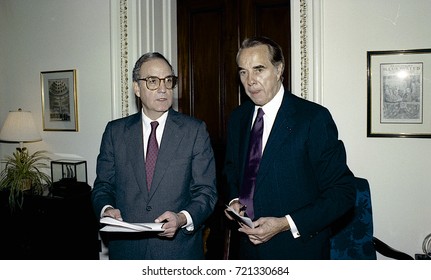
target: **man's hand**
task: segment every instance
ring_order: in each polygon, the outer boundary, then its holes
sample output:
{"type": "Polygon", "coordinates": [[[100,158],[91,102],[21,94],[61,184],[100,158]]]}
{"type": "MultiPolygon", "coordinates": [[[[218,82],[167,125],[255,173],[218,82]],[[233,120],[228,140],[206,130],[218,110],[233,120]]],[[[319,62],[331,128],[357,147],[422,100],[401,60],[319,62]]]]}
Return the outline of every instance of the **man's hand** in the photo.
{"type": "Polygon", "coordinates": [[[162,227],[164,231],[158,235],[161,236],[171,238],[173,237],[178,229],[183,226],[186,225],[187,221],[186,216],[182,213],[177,213],[179,214],[170,211],[166,211],[154,221],[157,223],[164,223],[162,227]]]}
{"type": "Polygon", "coordinates": [[[107,207],[103,213],[102,217],[111,217],[118,220],[122,221],[123,220],[121,214],[120,210],[119,209],[115,209],[111,207],[107,207]]]}
{"type": "MultiPolygon", "coordinates": [[[[244,216],[245,210],[246,208],[238,201],[240,200],[234,200],[229,206],[234,210],[241,216],[244,216]]],[[[225,212],[225,216],[230,220],[234,220],[234,218],[228,213],[226,209],[223,211],[225,212]]]]}
{"type": "Polygon", "coordinates": [[[242,226],[237,230],[248,235],[250,241],[255,245],[260,244],[266,242],[276,235],[281,232],[290,230],[290,227],[286,217],[277,218],[275,217],[263,217],[253,222],[255,227],[253,229],[246,226],[242,226]]]}

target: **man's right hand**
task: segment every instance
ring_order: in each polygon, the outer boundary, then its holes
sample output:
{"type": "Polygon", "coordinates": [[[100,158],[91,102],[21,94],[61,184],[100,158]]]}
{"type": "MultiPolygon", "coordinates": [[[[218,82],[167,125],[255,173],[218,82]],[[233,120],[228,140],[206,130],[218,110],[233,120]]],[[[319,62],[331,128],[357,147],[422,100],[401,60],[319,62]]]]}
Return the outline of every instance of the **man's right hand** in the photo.
{"type": "MultiPolygon", "coordinates": [[[[229,204],[230,207],[241,216],[244,216],[245,211],[245,207],[238,201],[240,200],[235,200],[229,204]]],[[[234,219],[229,213],[226,208],[225,211],[224,211],[227,218],[231,220],[235,220],[234,219]]]]}
{"type": "Polygon", "coordinates": [[[119,209],[115,209],[111,207],[108,207],[104,212],[102,216],[105,217],[111,217],[118,220],[122,221],[123,220],[121,214],[120,210],[119,209]]]}

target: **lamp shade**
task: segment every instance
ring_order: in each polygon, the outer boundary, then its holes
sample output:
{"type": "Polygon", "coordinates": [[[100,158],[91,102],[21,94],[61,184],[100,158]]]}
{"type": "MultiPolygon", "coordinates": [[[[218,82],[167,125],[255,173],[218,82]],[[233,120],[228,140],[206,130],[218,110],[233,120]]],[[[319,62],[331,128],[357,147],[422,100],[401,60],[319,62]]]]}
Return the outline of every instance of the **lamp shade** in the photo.
{"type": "Polygon", "coordinates": [[[32,142],[41,141],[42,139],[37,129],[33,118],[31,112],[19,110],[17,111],[10,111],[2,128],[0,132],[0,141],[15,142],[32,142]]]}

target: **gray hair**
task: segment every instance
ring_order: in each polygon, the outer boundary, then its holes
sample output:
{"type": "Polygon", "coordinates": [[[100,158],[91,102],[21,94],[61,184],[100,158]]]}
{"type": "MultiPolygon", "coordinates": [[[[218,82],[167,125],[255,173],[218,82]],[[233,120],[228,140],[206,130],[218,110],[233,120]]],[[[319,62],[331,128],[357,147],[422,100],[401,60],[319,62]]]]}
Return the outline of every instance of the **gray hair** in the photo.
{"type": "Polygon", "coordinates": [[[243,41],[237,54],[236,60],[238,63],[238,60],[240,53],[243,49],[254,47],[260,45],[266,45],[268,48],[272,65],[276,66],[276,67],[282,64],[282,73],[283,73],[285,65],[285,61],[282,49],[280,45],[271,39],[270,38],[261,36],[262,37],[254,37],[248,38],[243,41]]]}
{"type": "Polygon", "coordinates": [[[132,78],[134,82],[137,82],[140,77],[140,71],[142,64],[148,61],[155,59],[161,59],[165,61],[169,66],[172,72],[172,75],[174,75],[174,71],[172,66],[168,60],[161,54],[157,52],[150,52],[143,55],[139,58],[135,64],[132,75],[132,78]]]}

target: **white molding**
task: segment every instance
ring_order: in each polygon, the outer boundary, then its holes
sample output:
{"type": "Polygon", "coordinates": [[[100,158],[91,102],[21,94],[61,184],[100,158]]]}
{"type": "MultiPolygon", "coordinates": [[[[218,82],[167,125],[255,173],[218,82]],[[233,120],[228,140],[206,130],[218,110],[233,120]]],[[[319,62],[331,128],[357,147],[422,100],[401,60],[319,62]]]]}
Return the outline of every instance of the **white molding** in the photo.
{"type": "Polygon", "coordinates": [[[324,50],[323,45],[323,11],[322,0],[313,0],[312,3],[312,15],[311,19],[313,20],[313,32],[312,37],[313,41],[312,45],[313,49],[312,70],[313,68],[312,75],[313,99],[316,103],[323,104],[323,98],[324,94],[323,89],[323,54],[324,50]]]}
{"type": "Polygon", "coordinates": [[[152,0],[142,0],[143,6],[144,7],[143,11],[142,16],[144,20],[144,26],[142,26],[142,39],[141,44],[143,48],[142,51],[143,53],[151,51],[155,48],[153,39],[155,31],[154,30],[155,27],[153,13],[154,1],[152,0]]]}
{"type": "Polygon", "coordinates": [[[111,115],[112,119],[123,117],[128,115],[130,106],[131,99],[129,94],[131,87],[129,83],[130,79],[129,62],[129,48],[130,44],[129,33],[129,24],[130,12],[128,0],[110,0],[110,11],[111,59],[111,85],[112,89],[111,96],[111,115]]]}
{"type": "MultiPolygon", "coordinates": [[[[310,73],[309,68],[310,68],[309,61],[309,26],[308,22],[310,17],[308,11],[309,4],[307,0],[300,0],[300,14],[299,18],[300,32],[299,36],[300,50],[300,56],[301,54],[300,60],[301,74],[300,76],[301,80],[300,84],[301,86],[301,90],[300,92],[302,97],[308,100],[310,95],[309,90],[310,73]]],[[[310,92],[313,93],[313,91],[310,92]]]]}
{"type": "MultiPolygon", "coordinates": [[[[140,42],[141,46],[141,54],[148,52],[158,51],[164,55],[171,63],[174,69],[177,70],[177,31],[176,0],[140,0],[143,6],[141,18],[143,25],[140,23],[142,30],[139,34],[142,35],[140,42]]],[[[177,89],[174,89],[174,95],[173,108],[177,110],[178,96],[177,89]]]]}
{"type": "Polygon", "coordinates": [[[120,0],[120,18],[119,22],[120,30],[120,77],[121,99],[121,116],[123,117],[129,115],[129,87],[130,89],[129,80],[129,36],[129,11],[128,0],[120,0]]]}
{"type": "Polygon", "coordinates": [[[172,36],[170,36],[172,33],[172,29],[169,21],[165,20],[167,19],[171,19],[171,14],[170,5],[171,1],[167,0],[163,0],[163,7],[164,7],[162,11],[164,23],[163,26],[163,50],[166,55],[168,60],[171,61],[172,59],[172,36]]]}
{"type": "MultiPolygon", "coordinates": [[[[163,0],[163,35],[163,51],[167,58],[171,63],[177,74],[178,74],[178,67],[177,36],[177,4],[176,0],[163,0]]],[[[174,96],[173,105],[172,105],[175,110],[178,110],[178,86],[174,91],[174,96]]]]}
{"type": "Polygon", "coordinates": [[[301,60],[300,49],[300,45],[295,42],[299,42],[299,32],[300,34],[299,17],[300,14],[299,9],[299,1],[291,1],[291,40],[292,44],[291,49],[291,91],[295,94],[299,96],[301,95],[300,78],[301,69],[300,58],[301,60]]]}
{"type": "Polygon", "coordinates": [[[319,103],[323,102],[322,71],[323,63],[322,33],[323,21],[321,0],[301,0],[291,2],[291,13],[292,55],[292,92],[297,95],[309,100],[319,103]]]}
{"type": "Polygon", "coordinates": [[[120,32],[119,27],[119,8],[120,2],[117,0],[110,0],[110,44],[111,76],[111,118],[115,119],[121,116],[121,92],[119,78],[120,74],[120,58],[118,54],[119,52],[119,36],[120,32]]]}

